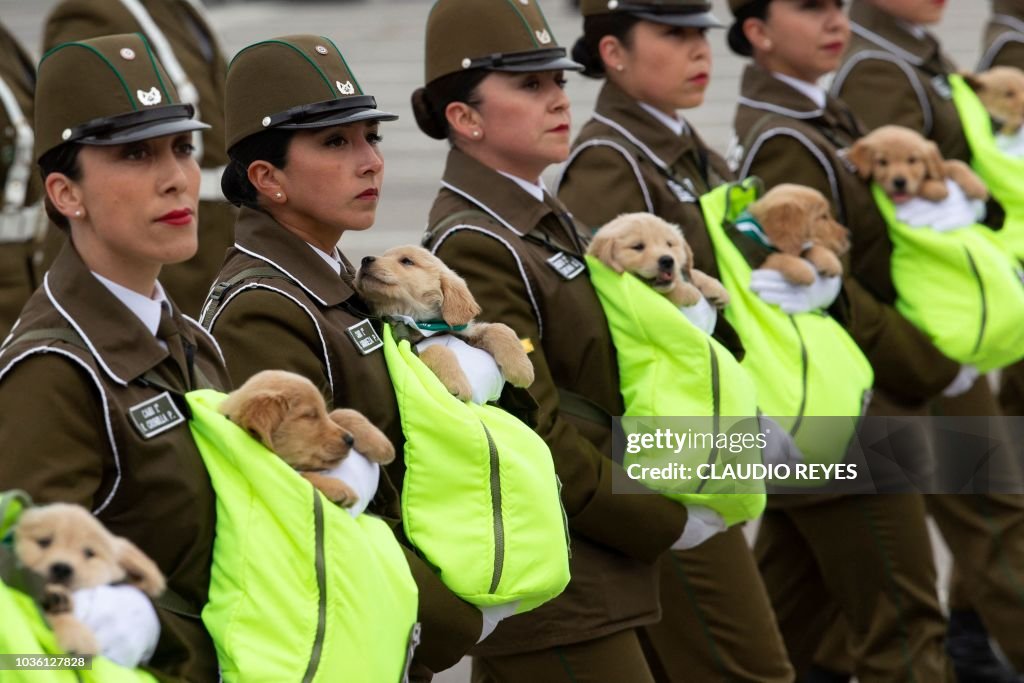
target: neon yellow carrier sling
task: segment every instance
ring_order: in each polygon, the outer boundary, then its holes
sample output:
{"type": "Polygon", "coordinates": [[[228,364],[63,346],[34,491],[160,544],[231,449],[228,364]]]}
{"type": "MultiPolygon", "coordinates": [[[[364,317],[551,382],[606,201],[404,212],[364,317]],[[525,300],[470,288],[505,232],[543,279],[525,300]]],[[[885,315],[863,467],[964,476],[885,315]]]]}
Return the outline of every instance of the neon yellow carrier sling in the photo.
{"type": "Polygon", "coordinates": [[[405,443],[404,454],[406,469],[402,493],[403,523],[406,536],[430,564],[434,566],[445,585],[464,600],[482,607],[519,601],[517,613],[528,611],[560,594],[569,581],[568,534],[551,453],[543,439],[526,424],[498,407],[465,402],[454,397],[415,353],[407,339],[396,342],[390,325],[384,326],[384,352],[398,402],[405,443]]]}
{"type": "MultiPolygon", "coordinates": [[[[752,269],[726,233],[724,226],[736,220],[742,210],[757,198],[760,181],[752,178],[739,183],[723,185],[702,196],[700,202],[723,282],[731,297],[724,316],[738,331],[746,351],[742,365],[755,380],[759,409],[789,431],[808,464],[833,464],[842,462],[870,393],[874,378],[870,363],[847,332],[828,314],[817,311],[791,315],[761,300],[749,287],[752,269]]],[[[789,479],[787,485],[815,486],[813,481],[789,479]]]]}
{"type": "Polygon", "coordinates": [[[366,512],[353,519],[346,510],[325,499],[308,481],[216,410],[226,395],[207,389],[185,394],[191,413],[190,426],[216,492],[217,518],[209,601],[201,616],[215,643],[224,682],[344,681],[348,683],[399,683],[403,678],[412,645],[418,640],[417,610],[418,593],[403,552],[388,524],[366,512]]]}
{"type": "MultiPolygon", "coordinates": [[[[0,654],[9,655],[15,654],[59,657],[64,655],[35,601],[26,594],[7,585],[0,578],[0,654]]],[[[157,679],[144,670],[124,668],[103,657],[94,657],[90,669],[74,670],[35,670],[11,668],[13,661],[4,662],[8,667],[0,676],[4,683],[156,683],[157,679]]],[[[22,510],[30,504],[28,496],[18,491],[0,492],[0,538],[6,541],[22,510]]],[[[0,552],[7,554],[4,559],[13,561],[13,548],[3,547],[0,552]]]]}
{"type": "Polygon", "coordinates": [[[927,335],[938,349],[955,361],[972,364],[984,372],[1009,365],[1024,356],[1024,284],[1019,263],[1008,253],[995,232],[983,225],[977,224],[945,232],[938,232],[926,227],[912,227],[897,219],[892,201],[876,183],[871,187],[875,201],[888,226],[893,248],[891,263],[892,278],[897,294],[896,309],[927,335]]]}
{"type": "Polygon", "coordinates": [[[586,257],[589,275],[603,307],[615,345],[625,410],[622,423],[625,434],[652,433],[658,429],[669,429],[676,433],[704,435],[694,447],[662,449],[646,448],[637,453],[624,452],[623,465],[629,474],[634,465],[657,468],[678,464],[691,478],[642,479],[644,484],[681,503],[701,505],[716,510],[729,525],[755,518],[765,509],[764,482],[734,478],[702,481],[695,474],[700,464],[748,464],[761,462],[761,451],[752,440],[758,432],[756,426],[757,404],[754,382],[726,347],[689,322],[674,304],[629,273],[619,274],[590,255],[586,257]],[[746,444],[731,449],[716,438],[747,435],[746,444]]]}
{"type": "Polygon", "coordinates": [[[1000,240],[1016,258],[1024,260],[1024,164],[1024,157],[1010,156],[998,148],[992,128],[990,116],[972,88],[958,75],[950,75],[948,79],[964,133],[971,150],[973,168],[985,182],[993,196],[1003,207],[1006,212],[1006,218],[1002,229],[995,232],[1000,240]]]}

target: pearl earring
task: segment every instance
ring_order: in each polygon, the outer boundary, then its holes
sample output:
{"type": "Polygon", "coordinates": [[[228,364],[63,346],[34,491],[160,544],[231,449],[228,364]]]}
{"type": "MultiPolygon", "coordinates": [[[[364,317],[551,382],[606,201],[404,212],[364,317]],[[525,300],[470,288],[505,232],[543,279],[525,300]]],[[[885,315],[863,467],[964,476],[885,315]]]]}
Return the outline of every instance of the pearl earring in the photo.
{"type": "Polygon", "coordinates": [[[772,42],[768,39],[767,38],[764,42],[763,48],[762,49],[766,50],[770,50],[772,47],[772,42]]]}
{"type": "Polygon", "coordinates": [[[275,195],[275,197],[279,199],[283,197],[283,194],[280,192],[276,192],[275,195]]]}
{"type": "Polygon", "coordinates": [[[621,64],[617,64],[615,67],[616,71],[620,72],[624,71],[625,67],[621,64]]]}
{"type": "Polygon", "coordinates": [[[480,131],[478,130],[474,130],[472,134],[474,138],[479,138],[480,136],[480,131]]]}
{"type": "Polygon", "coordinates": [[[79,208],[79,210],[76,210],[74,214],[76,218],[77,217],[81,217],[82,216],[82,212],[79,208]]]}

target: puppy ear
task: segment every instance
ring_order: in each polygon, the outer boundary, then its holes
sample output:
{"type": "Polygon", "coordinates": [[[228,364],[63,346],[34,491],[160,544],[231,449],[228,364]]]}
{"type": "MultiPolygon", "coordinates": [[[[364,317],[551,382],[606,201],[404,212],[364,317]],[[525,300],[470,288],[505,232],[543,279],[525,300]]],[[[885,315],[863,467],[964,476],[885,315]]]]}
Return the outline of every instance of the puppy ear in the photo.
{"type": "Polygon", "coordinates": [[[267,391],[261,391],[243,397],[229,415],[230,419],[236,424],[255,436],[270,450],[274,449],[272,435],[287,414],[288,408],[288,403],[286,398],[280,394],[267,391]]]}
{"type": "Polygon", "coordinates": [[[965,83],[973,90],[977,93],[983,92],[986,88],[985,84],[974,73],[966,71],[961,71],[960,74],[965,83]]]}
{"type": "Polygon", "coordinates": [[[750,207],[756,211],[755,216],[760,223],[762,228],[775,247],[782,253],[797,255],[801,253],[810,229],[808,212],[800,202],[792,199],[784,199],[780,198],[765,207],[760,208],[750,207]]]}
{"type": "Polygon", "coordinates": [[[114,545],[117,562],[126,574],[126,581],[140,589],[152,598],[158,597],[165,590],[165,579],[158,567],[151,559],[136,546],[125,538],[115,536],[114,545]]]}
{"type": "Polygon", "coordinates": [[[936,143],[930,140],[925,143],[927,148],[925,152],[924,159],[926,169],[927,177],[941,181],[945,179],[946,175],[944,167],[943,158],[936,143]]]}
{"type": "Polygon", "coordinates": [[[607,230],[597,230],[588,248],[588,253],[616,272],[620,274],[624,271],[624,267],[615,259],[616,247],[616,241],[612,232],[607,230]]]}
{"type": "Polygon", "coordinates": [[[871,177],[873,169],[872,148],[869,142],[862,138],[858,140],[848,149],[846,157],[849,162],[856,168],[860,177],[865,180],[871,177]]]}
{"type": "Polygon", "coordinates": [[[692,280],[692,272],[694,268],[694,253],[688,242],[684,239],[682,242],[682,246],[686,256],[686,262],[682,267],[681,271],[685,281],[690,283],[692,280]]]}
{"type": "Polygon", "coordinates": [[[465,325],[471,322],[481,311],[464,280],[454,273],[446,269],[441,272],[441,291],[442,295],[441,314],[444,321],[450,326],[465,325]]]}

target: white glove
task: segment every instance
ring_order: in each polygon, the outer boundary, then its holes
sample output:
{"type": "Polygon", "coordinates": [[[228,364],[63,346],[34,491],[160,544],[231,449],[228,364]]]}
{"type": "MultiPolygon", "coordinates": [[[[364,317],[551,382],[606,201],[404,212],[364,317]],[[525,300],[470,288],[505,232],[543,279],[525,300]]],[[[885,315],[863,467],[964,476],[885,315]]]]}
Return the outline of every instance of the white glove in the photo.
{"type": "Polygon", "coordinates": [[[681,306],[679,309],[688,320],[700,330],[709,335],[713,333],[717,322],[717,309],[705,299],[702,295],[697,304],[690,306],[681,306]]]}
{"type": "Polygon", "coordinates": [[[766,465],[775,465],[780,464],[793,465],[805,462],[804,458],[789,432],[771,418],[762,415],[758,417],[762,434],[764,434],[766,445],[762,452],[762,462],[766,465]]]}
{"type": "Polygon", "coordinates": [[[155,610],[149,598],[139,589],[131,585],[103,586],[73,592],[73,616],[93,631],[100,648],[100,654],[121,666],[132,668],[148,662],[154,652],[160,633],[160,624],[155,610]]]}
{"type": "Polygon", "coordinates": [[[960,367],[959,372],[953,380],[942,392],[942,397],[952,398],[964,394],[973,387],[980,373],[973,365],[965,364],[960,367]]]}
{"type": "Polygon", "coordinates": [[[351,449],[349,455],[335,468],[322,472],[322,474],[341,480],[354,489],[358,497],[357,502],[347,510],[352,517],[356,517],[364,511],[375,496],[379,484],[380,472],[380,465],[370,461],[355,449],[351,449]]]}
{"type": "Polygon", "coordinates": [[[712,509],[697,505],[685,505],[688,515],[682,536],[670,547],[674,550],[686,550],[695,548],[715,535],[726,530],[727,527],[722,517],[712,509]]]}
{"type": "Polygon", "coordinates": [[[946,199],[934,202],[918,197],[912,198],[901,204],[896,205],[895,212],[897,218],[911,227],[927,227],[939,232],[944,232],[972,225],[985,217],[985,203],[979,200],[969,200],[960,186],[951,179],[946,179],[945,183],[949,194],[946,199]]]}
{"type": "Polygon", "coordinates": [[[483,617],[481,635],[477,642],[479,643],[486,639],[496,628],[502,620],[515,614],[519,604],[519,600],[495,606],[482,607],[478,607],[483,617]]]}
{"type": "Polygon", "coordinates": [[[426,338],[417,344],[417,350],[421,352],[427,347],[440,344],[447,347],[455,354],[462,369],[470,382],[473,392],[473,403],[482,404],[496,400],[500,397],[505,380],[493,357],[484,350],[471,346],[462,340],[451,334],[438,334],[426,338]]]}
{"type": "Polygon", "coordinates": [[[1019,157],[1024,157],[1024,126],[1017,133],[1010,135],[1006,135],[999,133],[995,135],[995,142],[998,149],[1008,156],[1019,157]]]}
{"type": "Polygon", "coordinates": [[[757,269],[752,272],[751,277],[750,289],[767,303],[777,305],[786,313],[791,315],[826,308],[831,305],[838,295],[842,284],[840,276],[824,277],[816,273],[814,282],[809,285],[795,285],[787,282],[779,271],[768,269],[757,269]]]}

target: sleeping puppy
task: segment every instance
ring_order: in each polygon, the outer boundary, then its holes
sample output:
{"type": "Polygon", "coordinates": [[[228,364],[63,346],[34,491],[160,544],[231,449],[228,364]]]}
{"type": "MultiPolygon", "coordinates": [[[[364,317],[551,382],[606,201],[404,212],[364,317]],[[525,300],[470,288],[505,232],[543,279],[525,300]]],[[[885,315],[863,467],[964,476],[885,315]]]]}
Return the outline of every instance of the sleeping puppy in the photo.
{"type": "MultiPolygon", "coordinates": [[[[399,246],[388,250],[378,257],[365,256],[355,279],[355,288],[377,316],[397,319],[410,318],[417,323],[438,322],[453,329],[445,332],[491,354],[505,380],[517,387],[529,387],[534,381],[534,369],[515,332],[503,323],[476,323],[472,321],[481,310],[464,281],[438,258],[425,249],[415,246],[399,246]]],[[[434,373],[451,393],[462,400],[471,400],[473,393],[471,383],[451,349],[440,344],[423,349],[418,356],[434,373]]]]}
{"type": "Polygon", "coordinates": [[[385,435],[360,413],[349,409],[337,409],[328,413],[324,398],[311,381],[297,374],[278,370],[265,370],[254,375],[225,399],[219,407],[219,412],[248,432],[297,471],[333,502],[347,508],[358,502],[357,494],[347,483],[323,473],[334,468],[355,448],[371,462],[389,464],[395,457],[394,447],[385,435]]]}
{"type": "Polygon", "coordinates": [[[29,509],[22,514],[14,530],[15,554],[23,565],[42,577],[46,582],[42,607],[46,618],[56,636],[58,643],[65,652],[82,655],[95,655],[99,653],[99,646],[91,630],[74,617],[72,592],[114,583],[130,583],[155,599],[165,590],[165,579],[153,561],[127,539],[113,535],[87,510],[77,505],[55,503],[29,509]]]}
{"type": "Polygon", "coordinates": [[[968,199],[988,199],[988,190],[982,181],[963,161],[943,159],[936,144],[909,128],[887,125],[879,128],[856,141],[847,153],[847,160],[853,164],[863,179],[874,179],[897,205],[917,196],[931,201],[940,201],[947,198],[946,177],[960,185],[968,199]]]}
{"type": "Polygon", "coordinates": [[[729,302],[729,295],[720,282],[693,267],[693,252],[677,227],[652,214],[646,213],[632,213],[620,215],[599,229],[590,244],[588,253],[618,273],[628,272],[647,284],[678,307],[688,307],[697,304],[702,296],[720,310],[729,302]]]}
{"type": "Polygon", "coordinates": [[[779,184],[747,207],[747,211],[757,222],[771,246],[777,250],[768,256],[761,267],[779,271],[790,284],[809,285],[815,281],[816,272],[828,277],[840,276],[844,270],[839,258],[848,251],[850,246],[847,230],[832,217],[830,204],[823,194],[812,188],[794,184],[779,184]]]}
{"type": "Polygon", "coordinates": [[[1005,66],[995,66],[988,70],[977,74],[963,74],[964,80],[976,93],[992,119],[998,126],[1000,135],[1015,135],[1024,124],[1024,71],[1015,67],[1005,66]]]}

